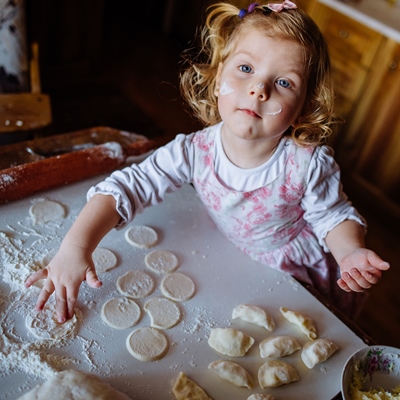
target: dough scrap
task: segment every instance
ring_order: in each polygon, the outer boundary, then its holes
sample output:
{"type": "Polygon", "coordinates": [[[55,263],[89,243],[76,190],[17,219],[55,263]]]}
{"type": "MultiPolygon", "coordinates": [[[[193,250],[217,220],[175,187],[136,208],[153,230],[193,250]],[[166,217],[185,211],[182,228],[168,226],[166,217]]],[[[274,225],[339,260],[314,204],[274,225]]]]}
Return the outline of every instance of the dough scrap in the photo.
{"type": "Polygon", "coordinates": [[[216,372],[220,377],[237,386],[242,387],[246,387],[250,389],[254,388],[254,383],[253,379],[247,370],[238,364],[230,361],[222,360],[218,360],[209,364],[208,368],[216,372]]]}
{"type": "Polygon", "coordinates": [[[283,316],[289,321],[293,323],[299,327],[303,333],[305,333],[308,337],[308,338],[313,340],[317,338],[317,331],[313,320],[307,315],[300,313],[296,311],[290,310],[284,307],[281,307],[280,310],[283,316]]]}
{"type": "Polygon", "coordinates": [[[102,307],[101,312],[101,316],[103,321],[108,325],[113,328],[118,329],[126,329],[136,325],[140,321],[141,317],[141,311],[139,306],[133,299],[126,297],[122,297],[118,298],[112,298],[105,302],[102,307]]]}
{"type": "Polygon", "coordinates": [[[181,371],[174,385],[172,390],[176,400],[212,400],[206,393],[203,389],[190,379],[181,371]]]}
{"type": "Polygon", "coordinates": [[[277,360],[268,360],[260,367],[258,373],[258,377],[259,383],[262,389],[273,387],[276,387],[294,382],[300,380],[299,374],[296,368],[289,364],[283,361],[277,360]]]}
{"type": "Polygon", "coordinates": [[[127,242],[134,246],[141,248],[150,248],[156,245],[158,239],[158,235],[156,231],[152,228],[144,225],[137,225],[129,228],[125,233],[125,238],[127,242]]]}
{"type": "Polygon", "coordinates": [[[80,312],[77,308],[73,317],[65,322],[61,324],[58,322],[56,312],[56,304],[54,298],[50,298],[42,311],[32,311],[25,317],[25,324],[29,332],[39,339],[50,340],[58,340],[76,336],[78,328],[78,319],[77,315],[80,315],[80,312]]]}
{"type": "Polygon", "coordinates": [[[272,317],[269,315],[261,308],[253,305],[241,304],[234,308],[232,314],[232,319],[240,318],[244,321],[252,323],[259,326],[263,327],[269,331],[273,331],[275,328],[275,323],[272,317]]]}
{"type": "Polygon", "coordinates": [[[34,219],[34,223],[42,225],[48,222],[52,221],[56,221],[64,218],[66,214],[65,208],[59,203],[54,201],[48,200],[40,200],[32,204],[29,210],[30,216],[34,219]]]}
{"type": "Polygon", "coordinates": [[[193,281],[187,276],[179,272],[175,272],[167,275],[162,279],[160,287],[163,295],[171,300],[179,302],[188,300],[194,296],[195,290],[195,285],[193,281]]]}
{"type": "Polygon", "coordinates": [[[276,400],[271,395],[267,394],[260,394],[256,393],[258,394],[253,394],[248,397],[247,400],[276,400]]]}
{"type": "Polygon", "coordinates": [[[108,383],[104,382],[98,377],[94,375],[75,370],[67,370],[58,373],[22,396],[17,400],[47,400],[51,399],[64,400],[130,400],[127,396],[111,387],[108,383]]]}
{"type": "Polygon", "coordinates": [[[121,294],[129,297],[136,298],[143,298],[147,296],[153,292],[155,288],[155,284],[154,280],[150,275],[143,271],[137,270],[131,270],[120,276],[117,280],[116,285],[121,294]]]}
{"type": "Polygon", "coordinates": [[[144,306],[144,310],[150,315],[151,321],[151,326],[155,328],[162,329],[168,329],[178,324],[181,319],[181,311],[178,305],[166,298],[155,297],[150,299],[146,302],[144,306]]]}
{"type": "Polygon", "coordinates": [[[176,255],[170,251],[164,250],[156,250],[146,255],[145,259],[145,263],[148,268],[155,272],[160,273],[170,273],[175,271],[179,266],[179,261],[176,255]]]}
{"type": "Polygon", "coordinates": [[[211,332],[208,341],[209,346],[221,354],[232,357],[241,357],[245,355],[250,348],[254,343],[254,339],[240,331],[233,328],[215,328],[211,330],[211,332]]]}
{"type": "Polygon", "coordinates": [[[92,254],[93,263],[94,263],[97,273],[103,273],[108,271],[116,267],[118,262],[116,255],[110,250],[105,248],[97,247],[92,254]]]}
{"type": "Polygon", "coordinates": [[[325,361],[339,349],[337,345],[331,341],[327,339],[318,339],[316,340],[307,342],[303,347],[301,355],[302,360],[307,367],[311,369],[317,364],[325,361]]]}
{"type": "Polygon", "coordinates": [[[142,361],[155,361],[164,357],[168,351],[169,346],[167,338],[164,333],[157,329],[150,327],[142,327],[144,328],[139,328],[134,331],[127,337],[126,344],[129,353],[139,360],[142,361]]]}
{"type": "Polygon", "coordinates": [[[289,336],[277,336],[273,337],[269,337],[265,339],[259,344],[260,354],[261,358],[277,358],[286,356],[291,354],[300,349],[301,349],[301,345],[295,337],[289,336]]]}

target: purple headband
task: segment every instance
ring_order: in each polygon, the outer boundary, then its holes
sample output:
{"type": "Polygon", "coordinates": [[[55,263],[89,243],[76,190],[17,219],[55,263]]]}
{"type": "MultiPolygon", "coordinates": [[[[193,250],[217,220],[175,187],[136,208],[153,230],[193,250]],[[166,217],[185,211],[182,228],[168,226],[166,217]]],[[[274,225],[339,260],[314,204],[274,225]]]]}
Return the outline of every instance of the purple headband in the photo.
{"type": "MultiPolygon", "coordinates": [[[[263,6],[264,12],[268,14],[272,12],[276,12],[278,13],[285,10],[297,9],[297,5],[291,1],[289,0],[285,0],[281,3],[270,3],[266,6],[263,6]]],[[[240,18],[242,18],[247,14],[253,12],[256,7],[261,5],[257,3],[251,3],[247,9],[241,9],[238,14],[240,18]]]]}

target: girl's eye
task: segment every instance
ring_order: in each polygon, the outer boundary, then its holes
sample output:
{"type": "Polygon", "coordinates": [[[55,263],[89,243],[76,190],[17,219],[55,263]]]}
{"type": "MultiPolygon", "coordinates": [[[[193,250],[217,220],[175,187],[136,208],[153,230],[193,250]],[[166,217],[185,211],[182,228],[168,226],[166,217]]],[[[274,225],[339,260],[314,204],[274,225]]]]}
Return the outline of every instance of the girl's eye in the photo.
{"type": "Polygon", "coordinates": [[[285,79],[278,79],[277,82],[277,84],[285,88],[290,88],[291,86],[289,82],[285,79]]]}
{"type": "Polygon", "coordinates": [[[240,71],[246,73],[250,73],[252,72],[252,68],[250,66],[246,65],[240,65],[239,68],[240,71]]]}

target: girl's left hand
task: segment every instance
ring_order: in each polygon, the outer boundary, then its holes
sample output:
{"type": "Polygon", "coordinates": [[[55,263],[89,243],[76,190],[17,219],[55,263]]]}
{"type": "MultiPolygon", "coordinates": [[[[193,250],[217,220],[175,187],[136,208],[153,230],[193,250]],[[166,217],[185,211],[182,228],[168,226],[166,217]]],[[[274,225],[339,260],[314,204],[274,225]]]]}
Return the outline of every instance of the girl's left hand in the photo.
{"type": "Polygon", "coordinates": [[[369,288],[380,281],[382,277],[382,271],[388,270],[390,267],[389,263],[384,261],[374,252],[365,248],[361,248],[354,251],[343,258],[340,264],[341,277],[337,282],[340,288],[347,292],[355,291],[356,292],[361,292],[369,288]]]}

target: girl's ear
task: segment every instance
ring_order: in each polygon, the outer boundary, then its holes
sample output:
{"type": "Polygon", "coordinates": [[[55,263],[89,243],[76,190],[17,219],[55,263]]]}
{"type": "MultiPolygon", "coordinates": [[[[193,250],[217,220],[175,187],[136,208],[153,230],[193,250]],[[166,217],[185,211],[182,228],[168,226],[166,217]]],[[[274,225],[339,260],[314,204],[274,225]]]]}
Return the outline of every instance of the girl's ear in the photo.
{"type": "Polygon", "coordinates": [[[222,62],[220,62],[218,66],[218,69],[215,82],[215,88],[214,93],[216,97],[218,97],[220,89],[220,83],[222,67],[222,62]]]}

